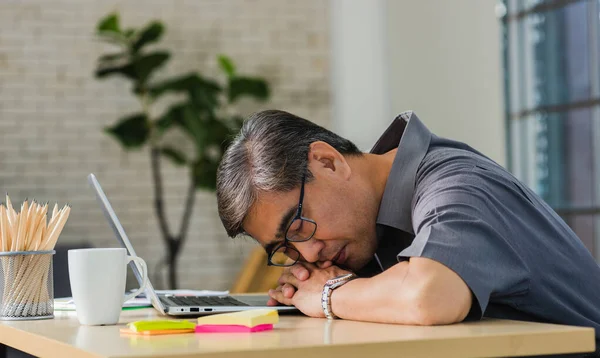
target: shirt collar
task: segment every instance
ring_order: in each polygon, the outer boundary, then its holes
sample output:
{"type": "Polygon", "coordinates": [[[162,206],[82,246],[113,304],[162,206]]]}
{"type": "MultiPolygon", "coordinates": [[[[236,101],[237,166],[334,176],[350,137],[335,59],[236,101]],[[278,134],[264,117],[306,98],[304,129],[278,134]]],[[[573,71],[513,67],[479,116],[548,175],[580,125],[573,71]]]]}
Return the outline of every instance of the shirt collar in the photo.
{"type": "Polygon", "coordinates": [[[398,115],[372,148],[371,153],[376,154],[382,154],[394,149],[398,148],[386,185],[378,213],[377,224],[381,224],[394,227],[407,232],[414,234],[412,223],[412,204],[417,170],[420,164],[428,150],[432,134],[411,110],[398,115]]]}

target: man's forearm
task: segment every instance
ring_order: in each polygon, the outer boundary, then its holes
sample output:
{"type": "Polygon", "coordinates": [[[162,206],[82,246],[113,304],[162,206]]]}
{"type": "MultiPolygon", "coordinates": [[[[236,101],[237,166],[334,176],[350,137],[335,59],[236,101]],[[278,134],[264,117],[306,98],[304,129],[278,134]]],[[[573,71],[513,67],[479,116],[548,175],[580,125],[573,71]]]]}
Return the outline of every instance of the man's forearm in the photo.
{"type": "Polygon", "coordinates": [[[347,319],[388,323],[425,325],[446,324],[460,322],[465,318],[472,304],[471,294],[469,289],[459,276],[439,263],[423,258],[414,258],[409,262],[401,262],[382,273],[371,278],[359,279],[354,280],[333,291],[331,299],[333,313],[342,318],[347,319]]]}
{"type": "Polygon", "coordinates": [[[369,278],[361,278],[353,280],[334,291],[331,298],[333,313],[341,318],[345,319],[386,323],[413,324],[422,324],[418,310],[413,305],[415,295],[414,288],[408,287],[405,282],[408,275],[408,262],[402,262],[376,276],[369,278]]]}

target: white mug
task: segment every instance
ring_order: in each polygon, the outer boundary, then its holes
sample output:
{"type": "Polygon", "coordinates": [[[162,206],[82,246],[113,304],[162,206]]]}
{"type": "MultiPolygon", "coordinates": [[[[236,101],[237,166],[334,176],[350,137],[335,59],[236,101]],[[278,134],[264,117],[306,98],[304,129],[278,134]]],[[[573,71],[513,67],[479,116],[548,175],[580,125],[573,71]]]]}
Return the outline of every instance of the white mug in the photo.
{"type": "Polygon", "coordinates": [[[68,261],[71,290],[79,322],[84,325],[112,325],[118,323],[119,318],[124,302],[136,296],[144,291],[148,281],[146,264],[144,260],[138,257],[128,256],[125,248],[93,248],[91,249],[77,249],[68,251],[68,261]],[[140,288],[133,293],[124,297],[127,269],[129,261],[135,261],[142,270],[143,283],[140,288]]]}

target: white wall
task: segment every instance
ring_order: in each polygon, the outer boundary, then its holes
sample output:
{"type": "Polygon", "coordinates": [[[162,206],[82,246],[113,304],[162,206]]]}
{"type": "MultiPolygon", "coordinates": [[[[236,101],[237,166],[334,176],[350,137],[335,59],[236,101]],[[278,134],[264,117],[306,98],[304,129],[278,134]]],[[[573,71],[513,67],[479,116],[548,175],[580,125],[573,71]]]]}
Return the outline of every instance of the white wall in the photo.
{"type": "Polygon", "coordinates": [[[331,68],[333,117],[332,128],[335,132],[351,140],[363,151],[369,150],[390,121],[392,116],[388,80],[386,19],[386,0],[331,0],[331,68]]]}
{"type": "Polygon", "coordinates": [[[441,136],[464,141],[504,165],[505,161],[505,145],[502,85],[500,24],[494,13],[496,0],[459,0],[445,1],[423,0],[387,0],[387,24],[391,97],[391,104],[394,114],[412,108],[433,132],[441,136]]]}
{"type": "Polygon", "coordinates": [[[430,129],[438,135],[466,142],[504,165],[505,161],[505,145],[502,88],[500,25],[494,13],[496,2],[492,0],[352,0],[331,0],[332,35],[332,84],[333,130],[354,141],[364,150],[369,149],[397,113],[410,109],[414,110],[430,129]]]}

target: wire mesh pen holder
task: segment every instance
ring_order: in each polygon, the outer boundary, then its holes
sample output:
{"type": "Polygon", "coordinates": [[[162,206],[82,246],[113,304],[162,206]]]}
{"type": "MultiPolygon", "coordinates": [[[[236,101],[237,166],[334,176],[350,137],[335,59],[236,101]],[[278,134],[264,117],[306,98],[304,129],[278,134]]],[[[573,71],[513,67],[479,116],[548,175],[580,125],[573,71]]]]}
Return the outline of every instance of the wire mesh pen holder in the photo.
{"type": "Polygon", "coordinates": [[[0,292],[2,299],[0,306],[0,320],[25,320],[53,318],[54,305],[53,288],[53,271],[52,260],[55,250],[48,251],[28,251],[0,252],[0,292]]]}

